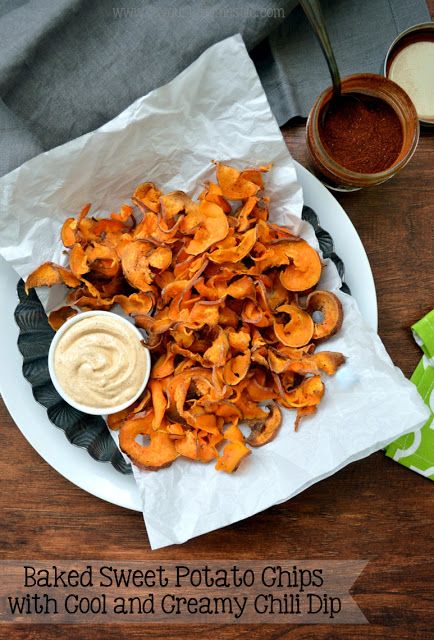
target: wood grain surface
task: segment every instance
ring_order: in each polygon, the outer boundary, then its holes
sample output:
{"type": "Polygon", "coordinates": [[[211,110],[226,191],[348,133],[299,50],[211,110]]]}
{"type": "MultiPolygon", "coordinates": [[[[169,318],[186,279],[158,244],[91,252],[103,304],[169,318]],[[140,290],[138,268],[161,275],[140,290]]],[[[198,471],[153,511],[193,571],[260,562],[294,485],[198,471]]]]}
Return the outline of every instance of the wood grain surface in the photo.
{"type": "MultiPolygon", "coordinates": [[[[184,545],[151,552],[144,529],[141,515],[104,502],[84,492],[64,479],[45,463],[26,441],[1,402],[0,419],[2,438],[0,454],[1,559],[58,558],[129,560],[176,560],[298,558],[333,559],[366,559],[370,562],[352,591],[371,624],[360,626],[318,625],[189,626],[125,625],[30,626],[18,625],[0,627],[0,637],[15,640],[39,638],[111,639],[118,638],[188,638],[207,639],[217,632],[220,639],[273,640],[288,638],[361,639],[410,638],[414,640],[434,638],[433,567],[434,541],[432,530],[434,507],[434,483],[387,459],[381,451],[353,464],[287,502],[237,524],[190,541],[184,545]]],[[[379,187],[337,197],[355,225],[369,256],[377,288],[379,311],[379,333],[394,362],[409,376],[420,358],[420,351],[412,339],[409,327],[433,306],[433,255],[432,232],[434,213],[434,134],[423,133],[414,158],[398,177],[379,187]]],[[[306,165],[303,123],[292,123],[282,129],[288,146],[295,158],[306,165]]]]}

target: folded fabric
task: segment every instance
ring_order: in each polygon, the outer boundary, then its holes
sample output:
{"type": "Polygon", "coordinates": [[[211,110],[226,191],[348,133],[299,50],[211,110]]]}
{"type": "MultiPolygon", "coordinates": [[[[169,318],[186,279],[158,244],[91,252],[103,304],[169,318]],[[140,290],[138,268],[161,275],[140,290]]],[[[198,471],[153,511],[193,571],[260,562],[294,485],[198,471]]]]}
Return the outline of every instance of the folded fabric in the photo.
{"type": "MultiPolygon", "coordinates": [[[[0,149],[0,176],[35,155],[99,127],[118,114],[136,99],[171,80],[212,44],[240,32],[256,65],[273,112],[280,126],[295,116],[306,116],[315,98],[330,81],[324,57],[311,29],[296,0],[251,0],[247,3],[234,3],[230,0],[192,3],[188,0],[167,0],[163,2],[126,0],[118,4],[108,0],[9,0],[0,4],[0,38],[2,53],[0,61],[0,128],[2,143],[0,149]]],[[[379,73],[389,45],[399,32],[413,24],[430,20],[425,0],[371,0],[365,3],[354,0],[322,0],[322,6],[342,75],[364,71],[379,73]]]]}
{"type": "Polygon", "coordinates": [[[434,309],[412,327],[414,337],[424,354],[412,376],[411,380],[416,386],[421,396],[431,412],[430,416],[426,423],[421,429],[403,436],[390,444],[386,450],[386,455],[403,465],[434,481],[434,424],[433,420],[434,408],[434,309]]]}

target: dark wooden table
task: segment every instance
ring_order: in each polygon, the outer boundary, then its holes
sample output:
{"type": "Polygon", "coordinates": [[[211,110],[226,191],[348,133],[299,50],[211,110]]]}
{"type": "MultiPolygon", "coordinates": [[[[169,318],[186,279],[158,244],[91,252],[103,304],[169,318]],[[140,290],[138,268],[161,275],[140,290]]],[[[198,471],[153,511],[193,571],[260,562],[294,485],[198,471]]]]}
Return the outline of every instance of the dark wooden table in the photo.
{"type": "MultiPolygon", "coordinates": [[[[360,626],[293,625],[169,627],[133,625],[83,626],[10,626],[0,629],[0,637],[13,640],[35,638],[136,638],[151,637],[155,639],[196,637],[206,639],[216,632],[221,640],[236,638],[270,640],[289,638],[400,638],[425,639],[434,637],[433,578],[434,537],[432,531],[434,508],[434,484],[388,459],[380,452],[351,465],[290,501],[237,524],[190,541],[184,545],[151,552],[145,534],[141,515],[103,502],[72,485],[46,464],[24,439],[1,402],[0,417],[3,441],[0,451],[1,559],[44,559],[69,558],[127,560],[177,560],[297,558],[331,559],[366,559],[370,562],[354,587],[354,595],[371,624],[360,626]]],[[[423,134],[414,159],[400,175],[388,183],[370,190],[337,196],[354,223],[369,256],[377,288],[379,311],[379,333],[396,365],[409,377],[421,356],[412,338],[408,327],[433,306],[432,272],[433,262],[432,228],[434,215],[434,139],[432,134],[423,134]]],[[[297,160],[305,164],[304,129],[302,124],[293,124],[282,129],[290,151],[297,160]]]]}

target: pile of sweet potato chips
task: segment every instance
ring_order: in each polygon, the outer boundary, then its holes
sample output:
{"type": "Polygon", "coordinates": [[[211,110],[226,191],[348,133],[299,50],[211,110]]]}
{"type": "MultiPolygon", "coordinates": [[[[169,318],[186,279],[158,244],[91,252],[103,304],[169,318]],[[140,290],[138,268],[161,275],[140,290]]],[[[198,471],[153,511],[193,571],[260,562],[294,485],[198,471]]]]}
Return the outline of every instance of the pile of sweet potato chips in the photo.
{"type": "Polygon", "coordinates": [[[264,194],[263,174],[271,167],[266,166],[242,171],[217,163],[217,183],[208,183],[197,202],[181,191],[164,194],[151,182],[140,184],[132,197],[133,206],[126,204],[106,219],[88,217],[90,205],[86,205],[77,218],[67,218],[60,234],[69,256],[69,269],[45,262],[28,277],[26,289],[63,283],[70,288],[66,306],[52,312],[48,319],[55,330],[79,310],[110,309],[117,304],[134,319],[136,326],[145,329],[153,360],[150,383],[142,398],[126,410],[108,417],[109,428],[120,429],[120,447],[139,468],[156,469],[169,465],[179,456],[203,462],[216,461],[216,469],[232,473],[253,448],[272,441],[282,422],[281,407],[296,410],[295,429],[303,416],[314,413],[324,394],[323,374],[332,375],[345,360],[341,353],[323,351],[315,354],[316,345],[338,331],[343,321],[340,300],[331,292],[315,290],[323,268],[317,252],[305,241],[293,235],[287,228],[269,222],[269,200],[264,194]],[[240,428],[241,423],[251,428],[247,438],[240,428]],[[140,444],[138,434],[146,437],[140,444]]]}

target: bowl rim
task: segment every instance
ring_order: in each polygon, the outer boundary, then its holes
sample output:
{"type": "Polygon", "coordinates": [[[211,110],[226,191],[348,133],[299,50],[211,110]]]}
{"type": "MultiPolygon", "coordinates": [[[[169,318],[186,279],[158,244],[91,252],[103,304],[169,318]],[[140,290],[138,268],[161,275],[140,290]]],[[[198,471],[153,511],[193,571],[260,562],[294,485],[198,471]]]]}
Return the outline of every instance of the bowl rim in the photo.
{"type": "MultiPolygon", "coordinates": [[[[397,35],[390,45],[385,56],[383,67],[383,74],[387,79],[391,80],[388,74],[388,66],[390,58],[396,47],[403,38],[412,33],[427,31],[434,31],[434,22],[423,22],[411,26],[397,35]]],[[[434,120],[426,120],[418,116],[419,122],[425,127],[434,127],[434,120]]]]}
{"type": "MultiPolygon", "coordinates": [[[[379,172],[371,173],[362,173],[353,171],[337,163],[334,159],[327,151],[323,144],[319,134],[316,134],[314,130],[320,114],[321,109],[332,90],[331,86],[326,87],[316,99],[309,113],[306,124],[306,132],[312,131],[312,135],[315,136],[315,142],[320,149],[325,160],[324,164],[328,170],[334,173],[345,175],[345,180],[350,180],[359,185],[360,180],[367,180],[373,185],[378,184],[392,177],[399,171],[406,166],[414,154],[418,144],[420,132],[419,121],[415,108],[408,94],[396,83],[384,75],[366,72],[351,74],[342,78],[342,85],[352,82],[362,83],[372,81],[380,82],[384,85],[390,85],[399,95],[403,103],[406,103],[409,108],[414,111],[414,119],[416,124],[412,143],[406,154],[399,161],[387,168],[379,172]]],[[[369,88],[364,87],[361,92],[371,95],[376,95],[376,92],[369,88]]],[[[343,93],[347,90],[345,86],[343,93]]]]}
{"type": "Polygon", "coordinates": [[[90,311],[80,312],[76,315],[68,319],[56,332],[50,345],[48,356],[48,368],[51,380],[56,390],[63,399],[63,400],[76,409],[85,413],[92,415],[106,416],[123,410],[127,408],[138,399],[145,389],[149,380],[151,369],[151,359],[149,349],[144,345],[147,364],[147,372],[139,389],[131,399],[113,407],[92,407],[85,404],[77,402],[64,390],[57,377],[54,366],[54,355],[58,342],[70,326],[86,318],[100,315],[111,316],[123,325],[127,324],[136,333],[138,340],[143,342],[144,337],[138,328],[126,318],[111,311],[99,310],[92,310],[90,311]]]}

